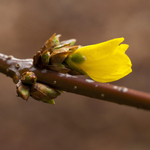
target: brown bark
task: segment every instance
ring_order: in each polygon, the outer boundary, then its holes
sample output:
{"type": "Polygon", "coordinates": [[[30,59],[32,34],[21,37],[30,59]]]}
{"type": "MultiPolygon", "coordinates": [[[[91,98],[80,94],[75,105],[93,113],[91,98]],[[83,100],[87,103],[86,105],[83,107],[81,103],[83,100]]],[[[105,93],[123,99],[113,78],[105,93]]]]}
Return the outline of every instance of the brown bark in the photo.
{"type": "Polygon", "coordinates": [[[0,54],[0,72],[1,72],[14,79],[15,83],[18,81],[17,76],[19,79],[20,73],[21,73],[27,70],[33,71],[36,75],[38,79],[38,81],[46,84],[63,91],[74,93],[98,99],[126,105],[144,109],[150,110],[150,94],[123,87],[115,85],[100,83],[93,81],[94,80],[79,78],[78,76],[74,76],[67,74],[59,73],[46,70],[42,70],[35,68],[32,64],[33,60],[31,59],[17,59],[11,56],[0,54]]]}

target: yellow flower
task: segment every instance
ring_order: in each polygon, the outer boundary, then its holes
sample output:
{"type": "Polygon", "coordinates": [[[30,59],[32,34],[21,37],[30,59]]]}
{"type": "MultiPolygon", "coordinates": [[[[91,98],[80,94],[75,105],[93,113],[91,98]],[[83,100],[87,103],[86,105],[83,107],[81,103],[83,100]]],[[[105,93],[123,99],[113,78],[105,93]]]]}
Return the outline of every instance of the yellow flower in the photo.
{"type": "Polygon", "coordinates": [[[104,42],[98,44],[81,47],[71,54],[70,54],[66,60],[67,64],[72,68],[89,76],[94,80],[100,82],[110,82],[115,81],[127,75],[131,72],[132,72],[131,66],[132,66],[131,62],[129,58],[124,52],[128,49],[129,45],[125,44],[121,44],[124,40],[123,36],[122,38],[117,38],[104,42]]]}

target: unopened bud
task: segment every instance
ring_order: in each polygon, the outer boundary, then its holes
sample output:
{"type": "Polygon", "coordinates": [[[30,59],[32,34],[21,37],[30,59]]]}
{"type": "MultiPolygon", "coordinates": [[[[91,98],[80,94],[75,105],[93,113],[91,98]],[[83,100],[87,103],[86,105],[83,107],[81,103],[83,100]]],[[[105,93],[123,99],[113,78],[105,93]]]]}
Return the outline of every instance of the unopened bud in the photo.
{"type": "Polygon", "coordinates": [[[32,85],[31,90],[29,91],[31,91],[30,95],[36,100],[37,100],[49,103],[53,101],[49,101],[55,98],[59,95],[61,95],[59,94],[61,93],[56,90],[44,84],[38,83],[34,83],[36,84],[32,85]]]}
{"type": "Polygon", "coordinates": [[[66,51],[68,52],[61,52],[51,56],[50,61],[51,64],[59,64],[63,63],[63,62],[67,57],[70,53],[70,51],[66,51]]]}
{"type": "Polygon", "coordinates": [[[30,95],[30,91],[29,86],[27,86],[23,84],[21,82],[16,85],[16,89],[18,96],[24,98],[22,99],[27,100],[28,99],[30,95]]]}
{"type": "Polygon", "coordinates": [[[37,80],[37,79],[36,75],[32,72],[29,71],[25,72],[21,75],[21,79],[22,83],[29,84],[30,85],[34,84],[37,80]]]}
{"type": "Polygon", "coordinates": [[[50,52],[49,51],[45,51],[42,53],[41,60],[41,61],[43,65],[44,66],[49,64],[50,56],[50,52]]]}
{"type": "Polygon", "coordinates": [[[56,34],[55,32],[52,36],[52,37],[49,38],[45,43],[41,50],[43,51],[46,50],[50,50],[56,46],[59,45],[60,41],[59,43],[59,37],[62,35],[56,35],[56,34]]]}

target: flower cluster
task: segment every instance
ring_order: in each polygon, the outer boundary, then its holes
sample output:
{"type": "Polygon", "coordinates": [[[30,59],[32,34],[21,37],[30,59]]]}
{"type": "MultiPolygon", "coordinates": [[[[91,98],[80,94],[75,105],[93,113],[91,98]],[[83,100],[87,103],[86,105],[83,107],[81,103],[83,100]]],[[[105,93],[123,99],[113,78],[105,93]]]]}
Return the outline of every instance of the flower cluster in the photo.
{"type": "MultiPolygon", "coordinates": [[[[131,62],[129,58],[125,53],[129,46],[126,44],[121,44],[124,40],[124,38],[117,38],[104,42],[97,44],[86,46],[74,45],[76,41],[75,39],[66,40],[66,41],[59,42],[60,35],[55,34],[48,39],[42,47],[41,50],[36,53],[33,58],[33,65],[41,69],[45,69],[63,73],[66,73],[76,75],[80,74],[85,75],[90,77],[94,80],[100,82],[110,82],[115,81],[127,75],[132,71],[131,66],[132,66],[131,62]]],[[[53,99],[60,95],[60,91],[59,91],[48,86],[37,82],[37,78],[34,73],[29,71],[22,74],[20,81],[17,85],[17,90],[18,96],[22,97],[23,99],[27,100],[29,96],[30,96],[37,100],[52,104],[55,104],[55,101],[53,99]]]]}
{"type": "Polygon", "coordinates": [[[54,34],[51,38],[46,41],[44,45],[41,49],[41,51],[38,51],[36,55],[34,57],[34,65],[43,68],[59,72],[73,74],[83,74],[89,76],[94,80],[100,82],[110,82],[115,81],[127,75],[132,71],[131,66],[132,66],[131,62],[129,58],[125,53],[129,46],[126,44],[121,44],[124,40],[124,38],[117,38],[104,42],[97,44],[86,46],[74,46],[74,44],[76,40],[74,39],[69,40],[60,42],[59,39],[60,35],[58,35],[54,34]]]}

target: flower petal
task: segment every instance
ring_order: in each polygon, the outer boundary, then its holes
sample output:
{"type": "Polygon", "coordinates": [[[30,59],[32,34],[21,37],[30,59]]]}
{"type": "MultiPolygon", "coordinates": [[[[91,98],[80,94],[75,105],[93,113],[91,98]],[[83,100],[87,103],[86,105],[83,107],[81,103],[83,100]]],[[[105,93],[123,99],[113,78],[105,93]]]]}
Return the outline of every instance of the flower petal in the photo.
{"type": "Polygon", "coordinates": [[[80,48],[75,51],[75,53],[81,52],[80,53],[84,55],[85,55],[85,56],[87,60],[90,59],[98,60],[111,54],[112,52],[113,54],[113,52],[120,43],[124,41],[124,40],[123,36],[122,38],[117,38],[104,42],[97,44],[86,46],[80,48]]]}
{"type": "Polygon", "coordinates": [[[119,79],[125,76],[131,72],[132,71],[131,67],[132,65],[130,60],[128,56],[124,53],[125,51],[128,47],[128,45],[124,44],[120,44],[122,45],[118,46],[112,54],[99,60],[89,59],[88,58],[88,62],[85,61],[81,66],[80,64],[81,69],[87,73],[90,77],[96,81],[101,82],[111,82],[119,79]]]}

